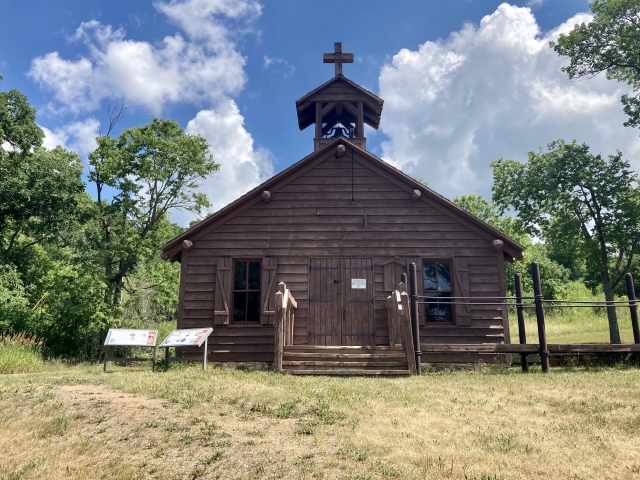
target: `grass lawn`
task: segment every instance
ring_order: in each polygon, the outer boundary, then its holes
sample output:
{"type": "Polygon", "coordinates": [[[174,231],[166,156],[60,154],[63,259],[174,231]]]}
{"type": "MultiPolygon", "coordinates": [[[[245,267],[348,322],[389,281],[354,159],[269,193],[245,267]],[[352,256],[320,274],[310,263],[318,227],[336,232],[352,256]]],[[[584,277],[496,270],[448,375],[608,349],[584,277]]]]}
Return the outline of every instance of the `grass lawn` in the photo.
{"type": "MultiPolygon", "coordinates": [[[[564,314],[545,315],[545,327],[548,343],[562,344],[579,343],[610,343],[608,321],[605,313],[596,316],[591,309],[566,309],[564,314]]],[[[617,308],[618,324],[622,343],[633,343],[633,332],[628,308],[617,308]]],[[[527,343],[538,343],[538,335],[536,318],[534,313],[526,312],[525,319],[525,329],[527,336],[527,343]]],[[[518,343],[518,327],[516,313],[510,312],[509,317],[512,343],[518,343]]]]}
{"type": "Polygon", "coordinates": [[[428,479],[593,479],[640,479],[640,371],[636,368],[554,368],[548,376],[536,370],[526,375],[515,369],[502,371],[433,373],[411,378],[350,378],[300,377],[217,368],[202,372],[195,366],[153,374],[144,367],[113,367],[104,375],[100,366],[68,367],[47,365],[41,373],[0,375],[0,479],[140,478],[183,479],[208,478],[233,479],[281,478],[370,479],[387,478],[428,479]]]}

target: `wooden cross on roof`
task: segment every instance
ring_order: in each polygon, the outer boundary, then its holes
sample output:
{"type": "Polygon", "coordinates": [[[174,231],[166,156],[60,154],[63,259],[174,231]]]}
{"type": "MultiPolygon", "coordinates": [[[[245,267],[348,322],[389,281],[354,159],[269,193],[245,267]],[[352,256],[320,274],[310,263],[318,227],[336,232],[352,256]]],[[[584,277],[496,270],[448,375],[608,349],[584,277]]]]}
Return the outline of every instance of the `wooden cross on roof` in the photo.
{"type": "Polygon", "coordinates": [[[342,53],[342,42],[334,42],[334,53],[323,53],[323,63],[335,63],[335,76],[343,75],[342,66],[343,63],[354,63],[354,53],[342,53]]]}

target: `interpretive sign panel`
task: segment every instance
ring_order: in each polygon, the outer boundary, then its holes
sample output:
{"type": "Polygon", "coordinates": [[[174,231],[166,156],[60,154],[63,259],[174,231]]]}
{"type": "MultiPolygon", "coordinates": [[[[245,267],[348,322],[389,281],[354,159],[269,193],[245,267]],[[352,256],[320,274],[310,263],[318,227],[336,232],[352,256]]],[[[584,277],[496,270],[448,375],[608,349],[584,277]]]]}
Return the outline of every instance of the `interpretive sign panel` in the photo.
{"type": "Polygon", "coordinates": [[[207,362],[207,357],[208,337],[213,332],[213,328],[205,328],[201,329],[184,329],[172,331],[163,341],[159,347],[166,348],[165,355],[165,371],[169,368],[169,361],[187,361],[200,360],[200,358],[195,357],[179,357],[169,358],[169,347],[199,347],[203,346],[203,354],[201,358],[203,365],[203,370],[206,370],[207,362]]]}
{"type": "Polygon", "coordinates": [[[106,372],[107,363],[109,360],[127,363],[131,362],[152,361],[152,370],[155,371],[156,346],[158,330],[122,329],[109,329],[104,345],[104,360],[103,371],[106,372]],[[109,347],[148,347],[153,348],[153,353],[152,358],[133,358],[111,357],[108,354],[109,347]]]}
{"type": "Polygon", "coordinates": [[[152,347],[156,345],[158,330],[144,330],[122,329],[110,329],[106,338],[104,345],[107,346],[143,346],[152,347]]]}
{"type": "Polygon", "coordinates": [[[366,279],[351,278],[351,288],[354,289],[366,289],[366,279]]]}
{"type": "Polygon", "coordinates": [[[168,337],[164,339],[160,346],[162,348],[170,347],[201,346],[212,332],[213,328],[207,328],[203,329],[187,329],[175,330],[170,333],[168,337]]]}

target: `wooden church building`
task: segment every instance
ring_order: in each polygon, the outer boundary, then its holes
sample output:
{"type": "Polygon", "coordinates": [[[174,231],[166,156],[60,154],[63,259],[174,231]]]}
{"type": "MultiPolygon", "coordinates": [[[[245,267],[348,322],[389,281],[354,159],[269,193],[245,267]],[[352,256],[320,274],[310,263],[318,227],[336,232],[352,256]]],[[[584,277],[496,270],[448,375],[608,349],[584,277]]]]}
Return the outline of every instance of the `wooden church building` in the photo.
{"type": "MultiPolygon", "coordinates": [[[[335,43],[335,53],[324,54],[324,63],[335,63],[335,77],[295,102],[300,130],[315,126],[314,152],[161,247],[163,259],[181,262],[178,328],[214,327],[209,340],[209,361],[274,361],[274,302],[278,282],[284,282],[297,303],[292,327],[291,358],[322,358],[323,352],[347,352],[356,347],[366,347],[369,353],[389,347],[388,311],[384,303],[412,261],[417,265],[418,295],[424,295],[427,303],[419,306],[420,343],[457,344],[510,343],[506,307],[491,305],[451,305],[449,297],[505,297],[505,262],[522,258],[523,246],[366,150],[365,125],[378,129],[384,101],[342,75],[342,63],[352,63],[354,54],[342,53],[341,43],[335,43]]],[[[471,362],[480,360],[480,355],[433,355],[423,355],[422,362],[471,362]]],[[[499,355],[487,360],[500,361],[499,355]]]]}

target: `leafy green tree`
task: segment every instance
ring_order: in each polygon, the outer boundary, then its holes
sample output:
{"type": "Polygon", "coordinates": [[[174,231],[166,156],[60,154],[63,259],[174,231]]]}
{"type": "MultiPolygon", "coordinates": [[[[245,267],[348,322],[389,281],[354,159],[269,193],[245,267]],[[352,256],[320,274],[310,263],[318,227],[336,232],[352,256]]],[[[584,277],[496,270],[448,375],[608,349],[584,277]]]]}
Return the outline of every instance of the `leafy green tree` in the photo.
{"type": "Polygon", "coordinates": [[[28,102],[26,97],[16,90],[11,90],[7,92],[0,92],[0,147],[7,143],[10,149],[0,148],[0,160],[7,156],[25,155],[33,148],[40,146],[44,137],[44,133],[40,127],[35,123],[36,111],[28,102]]]}
{"type": "Polygon", "coordinates": [[[0,155],[0,256],[9,262],[16,255],[17,241],[20,235],[28,235],[32,240],[22,244],[20,248],[24,250],[30,244],[40,243],[58,236],[64,225],[75,214],[79,195],[83,193],[85,186],[81,179],[83,167],[79,156],[60,147],[50,150],[36,146],[32,153],[0,155]]]}
{"type": "MultiPolygon", "coordinates": [[[[588,254],[584,250],[581,235],[579,229],[574,229],[568,232],[563,223],[564,219],[552,219],[546,230],[544,241],[548,258],[570,270],[569,279],[572,281],[586,281],[587,269],[587,260],[588,254]]],[[[598,280],[596,285],[588,285],[594,290],[601,284],[599,272],[596,268],[595,276],[598,280]]]]}
{"type": "Polygon", "coordinates": [[[114,312],[106,306],[103,300],[107,287],[103,280],[88,268],[75,260],[75,252],[68,248],[59,249],[48,245],[34,245],[31,249],[32,260],[30,276],[33,282],[27,285],[31,307],[30,311],[31,315],[24,330],[43,339],[45,343],[45,355],[52,357],[60,357],[84,359],[96,359],[100,353],[105,327],[113,326],[114,312]]]}
{"type": "Polygon", "coordinates": [[[621,99],[624,111],[628,117],[625,126],[640,127],[640,0],[596,0],[589,5],[594,15],[592,22],[576,25],[568,34],[561,34],[556,42],[551,42],[551,46],[557,53],[570,58],[570,64],[562,69],[572,79],[591,78],[605,71],[607,77],[632,86],[634,94],[630,95],[623,95],[621,99]]]}
{"type": "Polygon", "coordinates": [[[488,201],[480,195],[469,194],[461,197],[455,197],[453,201],[458,205],[464,209],[512,238],[522,244],[529,242],[529,237],[523,230],[521,225],[517,218],[503,214],[497,204],[488,201]]]}
{"type": "Polygon", "coordinates": [[[7,265],[0,265],[0,333],[12,331],[17,333],[24,330],[30,315],[29,301],[25,292],[24,286],[17,271],[13,266],[7,265]]]}
{"type": "MultiPolygon", "coordinates": [[[[543,239],[551,235],[563,235],[567,238],[579,238],[587,261],[598,269],[607,302],[614,300],[614,290],[629,269],[634,257],[640,249],[640,192],[637,186],[636,176],[620,152],[605,159],[598,155],[591,154],[587,145],[578,145],[575,141],[569,144],[559,140],[548,145],[547,151],[529,152],[528,162],[524,164],[511,160],[500,159],[492,163],[494,178],[494,200],[502,211],[513,208],[529,233],[543,239]]],[[[620,343],[615,307],[607,307],[611,343],[620,343]]]]}
{"type": "MultiPolygon", "coordinates": [[[[16,254],[15,249],[20,235],[29,235],[32,243],[38,243],[55,236],[75,210],[77,195],[84,191],[84,184],[81,179],[83,168],[79,156],[60,147],[48,151],[41,147],[44,134],[41,128],[36,125],[36,110],[29,105],[26,97],[19,92],[12,90],[8,92],[0,92],[0,258],[9,261],[16,254]]],[[[29,245],[23,242],[22,249],[29,245]]]]}
{"type": "Polygon", "coordinates": [[[549,257],[547,245],[540,243],[534,243],[524,230],[520,221],[516,218],[503,214],[496,203],[488,201],[480,195],[469,195],[454,198],[454,202],[458,205],[517,241],[525,247],[523,259],[517,262],[506,264],[506,272],[507,288],[510,295],[515,295],[515,288],[514,273],[521,273],[524,293],[532,295],[533,289],[530,266],[534,261],[539,263],[541,275],[543,281],[543,295],[547,298],[564,298],[566,283],[569,278],[569,271],[560,264],[549,257]]]}
{"type": "Polygon", "coordinates": [[[205,194],[198,191],[200,181],[219,169],[219,165],[214,162],[205,139],[198,135],[187,135],[174,121],[154,118],[150,124],[141,127],[125,129],[116,139],[109,135],[114,121],[113,116],[108,133],[97,138],[98,148],[89,154],[90,171],[89,178],[96,186],[99,214],[103,232],[100,249],[104,252],[103,263],[106,281],[110,292],[108,302],[114,305],[119,304],[125,276],[140,262],[157,254],[158,247],[167,240],[159,226],[170,210],[181,209],[198,213],[210,205],[205,194]],[[108,186],[114,194],[108,200],[105,195],[108,186]]]}

